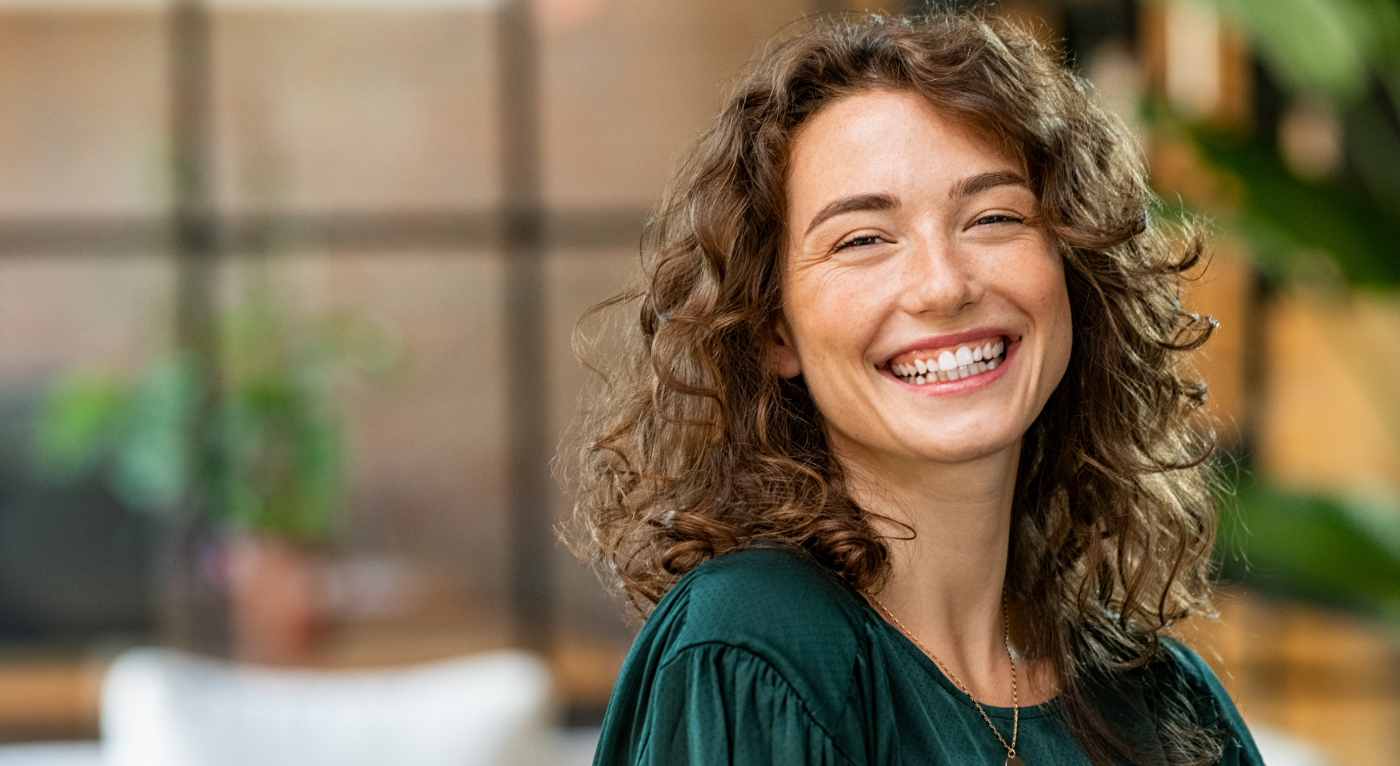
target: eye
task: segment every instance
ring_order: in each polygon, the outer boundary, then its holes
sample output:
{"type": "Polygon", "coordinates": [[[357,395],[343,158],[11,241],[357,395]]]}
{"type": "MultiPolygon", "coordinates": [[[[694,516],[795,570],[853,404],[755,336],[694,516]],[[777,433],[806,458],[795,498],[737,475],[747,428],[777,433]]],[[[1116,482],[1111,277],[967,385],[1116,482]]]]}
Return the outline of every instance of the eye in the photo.
{"type": "Polygon", "coordinates": [[[884,241],[879,235],[860,235],[847,240],[838,245],[835,249],[838,251],[851,247],[861,247],[880,243],[884,241]]]}
{"type": "Polygon", "coordinates": [[[1006,213],[993,213],[977,218],[973,225],[987,225],[1005,223],[1024,223],[1025,219],[1022,217],[1006,213]]]}

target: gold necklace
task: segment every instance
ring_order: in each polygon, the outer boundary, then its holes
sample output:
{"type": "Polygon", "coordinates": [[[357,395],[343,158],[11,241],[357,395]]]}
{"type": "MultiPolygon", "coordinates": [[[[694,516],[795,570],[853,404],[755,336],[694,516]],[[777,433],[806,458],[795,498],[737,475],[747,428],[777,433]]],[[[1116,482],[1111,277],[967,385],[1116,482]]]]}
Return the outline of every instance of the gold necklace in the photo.
{"type": "Polygon", "coordinates": [[[867,594],[871,600],[889,620],[925,654],[929,657],[944,675],[954,682],[959,689],[969,697],[979,713],[1007,752],[1006,766],[1025,766],[1025,762],[1017,755],[1016,748],[1019,725],[1019,712],[1016,664],[1010,648],[1009,637],[1009,619],[1005,597],[1002,601],[1004,643],[1011,666],[1012,672],[1013,704],[1013,729],[1011,742],[1008,744],[985,711],[964,683],[942,663],[932,651],[926,646],[873,594],[867,594]]]}

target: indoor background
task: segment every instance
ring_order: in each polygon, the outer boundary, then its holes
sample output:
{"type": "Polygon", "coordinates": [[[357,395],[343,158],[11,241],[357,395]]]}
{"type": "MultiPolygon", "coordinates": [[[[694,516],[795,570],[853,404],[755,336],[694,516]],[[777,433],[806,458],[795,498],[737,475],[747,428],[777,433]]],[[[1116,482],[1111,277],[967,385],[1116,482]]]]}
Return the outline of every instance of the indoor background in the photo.
{"type": "MultiPolygon", "coordinates": [[[[541,654],[552,671],[560,726],[596,726],[638,620],[554,535],[571,504],[553,461],[588,379],[571,346],[584,310],[617,291],[636,265],[639,229],[675,162],[705,125],[748,60],[815,13],[921,10],[922,3],[797,0],[0,0],[0,742],[97,738],[101,682],[109,660],[133,645],[160,644],[267,665],[327,669],[394,667],[515,645],[541,654]]],[[[1218,670],[1251,724],[1278,735],[1311,764],[1395,763],[1400,749],[1400,87],[1400,4],[1393,0],[1046,0],[990,4],[1063,53],[1140,136],[1167,216],[1208,215],[1215,233],[1209,265],[1184,286],[1184,301],[1221,324],[1199,359],[1222,442],[1221,620],[1181,629],[1218,670]]]]}

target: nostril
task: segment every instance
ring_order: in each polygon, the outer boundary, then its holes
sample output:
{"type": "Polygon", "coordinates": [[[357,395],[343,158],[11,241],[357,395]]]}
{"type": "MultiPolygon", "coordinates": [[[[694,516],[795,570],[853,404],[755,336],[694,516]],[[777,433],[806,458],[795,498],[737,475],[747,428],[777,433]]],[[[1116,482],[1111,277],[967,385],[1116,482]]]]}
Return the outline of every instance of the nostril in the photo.
{"type": "Polygon", "coordinates": [[[975,282],[958,267],[940,258],[913,259],[925,262],[921,265],[910,265],[906,272],[908,276],[903,296],[904,307],[913,314],[928,312],[948,315],[964,309],[976,302],[978,293],[975,282]]]}

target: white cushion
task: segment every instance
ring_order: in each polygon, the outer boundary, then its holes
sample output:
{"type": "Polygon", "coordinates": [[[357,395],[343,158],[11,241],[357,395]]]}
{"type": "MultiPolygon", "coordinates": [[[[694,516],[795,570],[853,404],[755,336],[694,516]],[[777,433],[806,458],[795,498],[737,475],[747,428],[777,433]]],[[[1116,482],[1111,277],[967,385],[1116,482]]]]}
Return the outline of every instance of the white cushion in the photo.
{"type": "Polygon", "coordinates": [[[1249,728],[1264,763],[1270,766],[1327,766],[1332,762],[1320,748],[1277,730],[1262,726],[1257,726],[1250,724],[1249,728]]]}
{"type": "Polygon", "coordinates": [[[539,766],[548,748],[549,678],[541,661],[522,652],[501,652],[386,671],[312,671],[242,666],[163,649],[137,649],[124,653],[113,663],[104,683],[101,714],[104,766],[515,766],[539,766]]]}
{"type": "Polygon", "coordinates": [[[0,745],[0,766],[102,766],[100,746],[95,742],[44,742],[42,743],[8,744],[0,745]]]}

